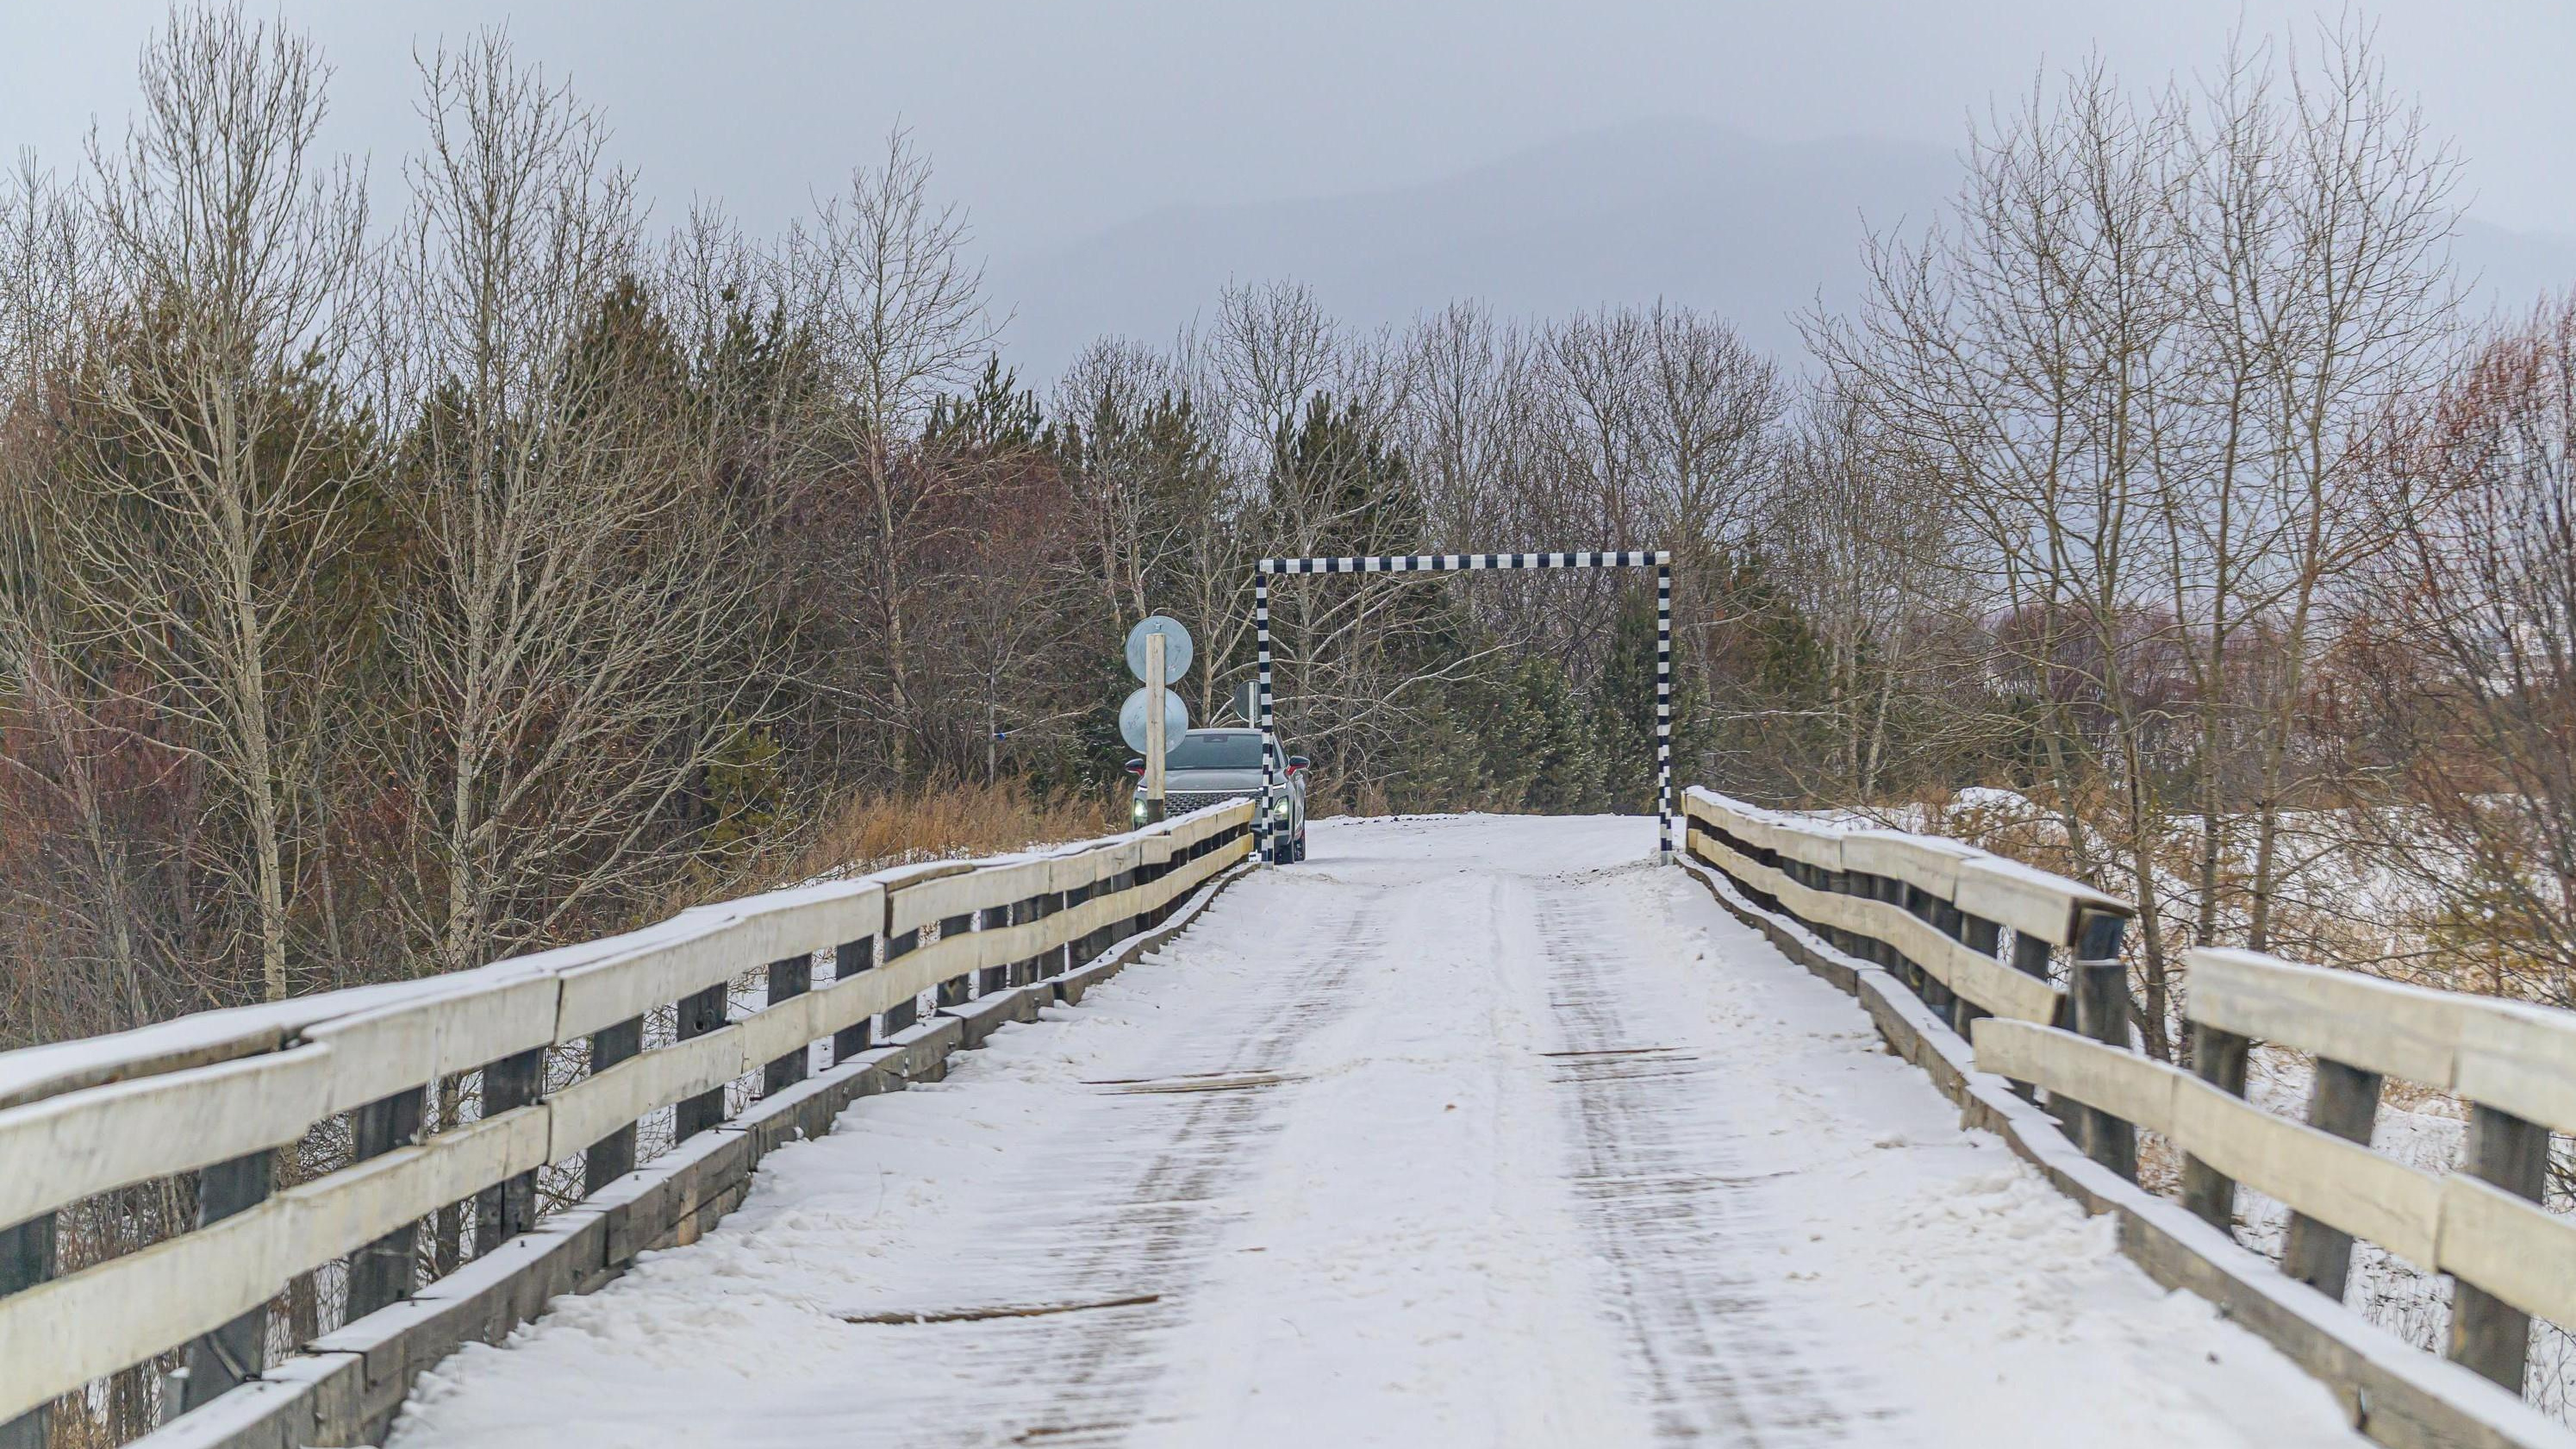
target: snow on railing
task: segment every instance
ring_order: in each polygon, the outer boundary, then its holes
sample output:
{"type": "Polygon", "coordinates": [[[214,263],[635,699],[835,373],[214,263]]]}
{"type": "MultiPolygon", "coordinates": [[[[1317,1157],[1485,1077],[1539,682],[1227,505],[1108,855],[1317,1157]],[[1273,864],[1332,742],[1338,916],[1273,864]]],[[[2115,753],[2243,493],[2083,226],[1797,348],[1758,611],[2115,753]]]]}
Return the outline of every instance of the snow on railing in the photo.
{"type": "MultiPolygon", "coordinates": [[[[2532,1319],[2576,1326],[2576,1223],[2542,1207],[2553,1130],[2576,1133],[2576,1013],[2411,986],[2235,950],[2190,951],[2191,1069],[2153,1061],[2135,1049],[2119,936],[2131,906],[2080,884],[1944,839],[1862,828],[1754,807],[1696,787],[1684,793],[1687,857],[1722,874],[1745,903],[1839,953],[1844,976],[1874,965],[1919,995],[1939,1025],[1973,1041],[1973,1057],[1936,1047],[1959,1066],[2000,1076],[2025,1103],[2041,1101],[2092,1163],[2140,1223],[2171,1207],[2138,1188],[2137,1130],[2161,1133],[2184,1158],[2182,1206],[2217,1232],[2192,1241],[2161,1227],[2151,1254],[2197,1253],[2217,1272],[2183,1275],[2207,1293],[2229,1278],[2255,1287],[2226,1301],[2266,1305],[2250,1324],[2348,1394],[2358,1426],[2384,1442],[2564,1443],[2563,1430],[2411,1348],[2398,1351],[2442,1373],[2384,1361],[2367,1324],[2276,1297],[2264,1279],[2341,1303],[2356,1238],[2456,1281],[2447,1357],[2518,1397],[2526,1374],[2532,1319]],[[2471,1104],[2466,1150],[2456,1172],[2433,1174],[2371,1150],[2383,1079],[2393,1076],[2451,1093],[2471,1104]],[[2271,1114],[2244,1100],[2248,1051],[2264,1042],[2315,1055],[2316,1077],[2305,1124],[2271,1114]],[[2288,1206],[2293,1218],[2279,1269],[2232,1238],[2240,1183],[2288,1206]],[[2405,1404],[2373,1404],[2364,1382],[2407,1391],[2405,1404]],[[2465,1411],[2429,1426],[2425,1414],[2445,1404],[2465,1411]],[[2057,974],[2050,959],[2061,948],[2074,958],[2057,974]]],[[[2024,1130],[2007,1096],[1988,1117],[2024,1130]]]]}
{"type": "Polygon", "coordinates": [[[596,1198],[637,1168],[637,1123],[667,1111],[682,1140],[725,1122],[728,1084],[758,1073],[764,1100],[796,1089],[827,1038],[835,1071],[914,1025],[924,992],[944,1008],[1055,978],[1159,922],[1198,886],[1250,851],[1251,802],[1238,799],[1130,833],[1051,852],[897,869],[697,908],[631,933],[440,977],[195,1016],[106,1038],[0,1053],[0,1445],[44,1444],[48,1404],[140,1363],[185,1353],[167,1415],[212,1403],[264,1369],[268,1305],[296,1278],[347,1260],[347,1321],[399,1304],[418,1291],[415,1235],[424,1217],[471,1204],[474,1256],[482,1258],[537,1228],[539,1170],[578,1160],[584,1199],[596,1198]],[[55,1225],[65,1209],[140,1184],[194,1177],[195,1229],[58,1276],[55,1225]],[[346,1116],[356,1160],[304,1182],[279,1182],[278,1162],[315,1128],[346,1116]],[[424,1133],[424,1101],[471,1075],[481,1100],[424,1133]],[[731,983],[767,962],[767,995],[756,1011],[728,1020],[731,983]],[[675,1007],[676,1039],[647,1047],[644,1019],[675,1007]],[[584,1069],[548,1090],[548,1054],[584,1069]],[[814,960],[831,952],[832,979],[814,984],[814,960]]]}
{"type": "Polygon", "coordinates": [[[2282,1271],[2341,1302],[2359,1237],[2422,1269],[2455,1277],[2447,1356],[2518,1394],[2523,1390],[2533,1318],[2576,1325],[2576,1223],[2542,1208],[2552,1131],[2576,1131],[2576,1013],[2390,982],[2248,952],[2206,949],[2189,952],[2192,1071],[2027,1022],[1979,1023],[1974,1037],[1978,1066],[2165,1135],[2185,1156],[2184,1203],[2222,1230],[2234,1222],[2239,1183],[2277,1199],[2292,1211],[2282,1271]],[[2452,1093],[2472,1105],[2465,1148],[2456,1172],[2432,1174],[2371,1150],[2384,1079],[2392,1076],[2452,1093]],[[2247,1051],[2258,1039],[2315,1055],[2315,1080],[2304,1125],[2244,1101],[2247,1051]]]}

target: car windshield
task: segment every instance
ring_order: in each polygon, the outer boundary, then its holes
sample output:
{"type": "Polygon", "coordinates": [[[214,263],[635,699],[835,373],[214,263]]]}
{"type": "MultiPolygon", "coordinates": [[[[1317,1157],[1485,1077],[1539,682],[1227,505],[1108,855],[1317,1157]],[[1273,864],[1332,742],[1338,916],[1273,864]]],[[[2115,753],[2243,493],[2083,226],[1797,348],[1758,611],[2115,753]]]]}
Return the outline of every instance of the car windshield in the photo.
{"type": "Polygon", "coordinates": [[[1252,733],[1203,733],[1191,732],[1166,755],[1166,768],[1173,770],[1258,770],[1261,765],[1260,736],[1252,733]]]}

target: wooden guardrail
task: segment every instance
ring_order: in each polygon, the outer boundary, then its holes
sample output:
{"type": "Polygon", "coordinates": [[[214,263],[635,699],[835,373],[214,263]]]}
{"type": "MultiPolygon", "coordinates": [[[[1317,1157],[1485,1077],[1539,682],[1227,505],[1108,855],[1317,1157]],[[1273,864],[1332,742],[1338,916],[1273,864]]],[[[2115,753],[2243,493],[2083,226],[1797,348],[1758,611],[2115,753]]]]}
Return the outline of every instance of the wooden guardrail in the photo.
{"type": "Polygon", "coordinates": [[[1891,968],[1959,1029],[1985,1015],[2051,1024],[2091,1010],[2106,1017],[2124,1011],[2125,987],[2116,969],[2121,933],[2134,908],[2104,893],[1954,841],[1884,830],[1842,826],[1750,806],[1696,786],[1685,793],[1684,808],[1693,856],[1721,869],[1768,908],[1791,915],[1849,954],[1891,968]],[[2055,953],[2074,952],[2062,973],[2051,965],[2055,953]],[[2006,928],[2014,933],[2009,949],[2000,944],[2006,928]]]}
{"type": "MultiPolygon", "coordinates": [[[[2576,1325],[2576,1223],[2541,1207],[2552,1131],[2576,1131],[2576,1013],[2419,988],[2236,950],[2188,953],[2193,1069],[2181,1070],[2134,1051],[2118,942],[2129,905],[2087,887],[1947,840],[1859,828],[1753,807],[1695,787],[1684,796],[1688,857],[1722,874],[1776,942],[1820,970],[1826,954],[1878,969],[1922,1000],[1918,1017],[1871,1008],[1904,1054],[1932,1069],[1972,1123],[1993,1128],[2089,1207],[2121,1216],[2123,1248],[2162,1280],[2209,1296],[2331,1385],[2373,1439],[2404,1446],[2564,1444],[2569,1436],[2520,1403],[2532,1318],[2576,1325]],[[2446,1356],[2512,1396],[2389,1339],[2340,1307],[2356,1238],[2457,1281],[2446,1356]],[[2470,1104],[2466,1148],[2457,1172],[2431,1174],[2371,1151],[2369,1141],[2385,1077],[2446,1090],[2470,1104]],[[2265,1042],[2314,1055],[2317,1079],[2304,1124],[2273,1115],[2244,1100],[2248,1051],[2265,1042]],[[2280,1200],[2293,1214],[2278,1269],[2231,1235],[2240,1184],[2280,1200]],[[2137,1187],[2136,1132],[2159,1132],[2185,1157],[2180,1208],[2137,1187]],[[1831,950],[1809,951],[1783,921],[1831,950]],[[2066,1138],[2083,1150],[2069,1167],[2066,1138]]],[[[1840,976],[1867,1001],[1878,990],[1847,965],[1840,976]]]]}
{"type": "Polygon", "coordinates": [[[2367,1239],[2424,1271],[2448,1273],[2456,1280],[2447,1348],[2449,1357],[2518,1394],[2524,1383],[2532,1317],[2576,1325],[2576,1224],[2541,1207],[2552,1131],[2576,1131],[2576,1013],[2403,985],[2234,950],[2189,952],[2193,1071],[2185,1071],[2124,1049],[2025,1022],[1978,1022],[1974,1036],[1977,1065],[2165,1136],[2186,1156],[2185,1205],[2222,1229],[2233,1220],[2239,1183],[2271,1196],[2292,1210],[2282,1271],[2341,1302],[2356,1239],[2367,1239]],[[2374,1152],[2368,1145],[2384,1082],[2393,1076],[2451,1093],[2470,1104],[2465,1149],[2456,1172],[2435,1175],[2374,1152]],[[2313,1054],[2317,1068],[2305,1123],[2277,1116],[2244,1101],[2247,1050],[2259,1040],[2313,1054]]]}
{"type": "Polygon", "coordinates": [[[447,976],[192,1017],[118,1036],[0,1054],[0,1449],[43,1444],[49,1402],[184,1345],[179,1411],[207,1406],[263,1370],[269,1304],[295,1278],[345,1259],[350,1323],[418,1292],[415,1233],[429,1215],[470,1203],[478,1258],[538,1227],[538,1170],[578,1161],[585,1199],[600,1196],[637,1168],[637,1123],[668,1108],[681,1141],[725,1122],[728,1084],[758,1073],[764,1098],[794,1091],[826,1039],[837,1067],[913,1027],[922,993],[947,1008],[1058,976],[1161,920],[1195,888],[1250,851],[1251,802],[1233,801],[1118,837],[1052,853],[910,867],[695,909],[640,931],[447,976]],[[65,1208],[134,1185],[194,1176],[195,1229],[57,1277],[54,1227],[65,1208]],[[278,1179],[279,1157],[319,1125],[345,1115],[355,1148],[350,1165],[291,1185],[278,1179]],[[480,1086],[470,1119],[424,1132],[424,1106],[441,1085],[471,1074],[480,1086]],[[732,982],[767,962],[766,1000],[739,1019],[728,1012],[732,982]],[[645,1019],[674,1007],[675,1039],[647,1046],[645,1019]],[[815,983],[814,957],[833,952],[833,978],[815,983]]]}

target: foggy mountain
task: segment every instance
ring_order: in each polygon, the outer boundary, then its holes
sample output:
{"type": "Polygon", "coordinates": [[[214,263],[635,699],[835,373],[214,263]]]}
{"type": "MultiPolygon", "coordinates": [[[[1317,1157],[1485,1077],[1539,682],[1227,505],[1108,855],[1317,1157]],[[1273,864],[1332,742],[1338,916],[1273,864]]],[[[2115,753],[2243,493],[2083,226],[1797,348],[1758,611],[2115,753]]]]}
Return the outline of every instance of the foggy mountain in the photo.
{"type": "MultiPolygon", "coordinates": [[[[1549,315],[1662,298],[1727,317],[1752,344],[1791,360],[1803,351],[1795,316],[1819,300],[1837,310],[1857,298],[1864,234],[1915,225],[1936,215],[1954,193],[1960,168],[1956,150],[1857,137],[1776,144],[1698,122],[1665,119],[1576,136],[1435,181],[1389,190],[1241,205],[1170,207],[1051,249],[1043,245],[994,257],[987,277],[992,298],[1012,312],[1005,348],[1026,382],[1045,384],[1091,340],[1109,333],[1158,344],[1212,309],[1228,281],[1305,280],[1337,319],[1364,327],[1401,322],[1460,297],[1482,298],[1503,316],[1549,315]]],[[[2576,239],[2523,234],[2467,222],[2456,249],[2465,270],[2482,276],[2479,304],[2523,308],[2545,288],[2576,284],[2576,239]]]]}

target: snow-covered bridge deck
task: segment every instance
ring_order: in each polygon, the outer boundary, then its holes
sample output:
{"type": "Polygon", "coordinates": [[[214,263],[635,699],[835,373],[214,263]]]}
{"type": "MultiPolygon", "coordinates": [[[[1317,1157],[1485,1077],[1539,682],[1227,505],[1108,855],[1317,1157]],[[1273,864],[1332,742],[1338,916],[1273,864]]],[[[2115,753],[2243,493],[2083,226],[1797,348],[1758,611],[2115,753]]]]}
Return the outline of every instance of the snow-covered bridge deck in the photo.
{"type": "Polygon", "coordinates": [[[1784,959],[1679,870],[1655,869],[1652,821],[1476,818],[1317,824],[1311,862],[1241,879],[1167,947],[1074,1006],[1002,1032],[943,1082],[857,1102],[832,1136],[770,1154],[745,1205],[696,1244],[657,1255],[594,1296],[568,1298],[502,1348],[469,1346],[424,1377],[391,1438],[399,1448],[847,1444],[1620,1444],[1662,1439],[1750,1445],[2302,1445],[2355,1442],[2330,1392],[2194,1296],[2162,1292],[2115,1250],[2109,1218],[2088,1219],[1885,1048],[1860,1007],[1784,959]]]}

